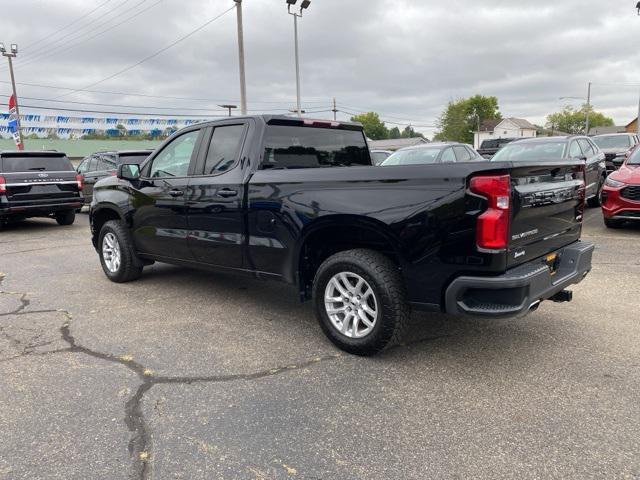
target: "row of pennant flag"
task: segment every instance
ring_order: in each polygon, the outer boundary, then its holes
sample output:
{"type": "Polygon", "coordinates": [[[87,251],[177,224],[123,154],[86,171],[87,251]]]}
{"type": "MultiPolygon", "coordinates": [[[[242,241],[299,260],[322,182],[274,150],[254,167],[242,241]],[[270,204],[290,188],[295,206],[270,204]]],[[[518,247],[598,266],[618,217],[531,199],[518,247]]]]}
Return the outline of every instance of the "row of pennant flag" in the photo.
{"type": "MultiPolygon", "coordinates": [[[[21,127],[22,133],[26,135],[33,134],[38,134],[45,135],[54,133],[59,136],[74,135],[85,135],[98,133],[113,136],[121,136],[122,134],[134,136],[136,135],[147,134],[154,136],[159,136],[165,133],[166,129],[152,129],[148,130],[132,129],[127,129],[124,133],[117,129],[105,129],[83,128],[61,128],[31,127],[21,127]]],[[[14,137],[15,127],[9,126],[0,126],[0,133],[9,133],[14,137]]],[[[19,136],[16,144],[18,146],[19,136]]],[[[174,128],[168,127],[172,130],[174,128]]]]}
{"type": "MultiPolygon", "coordinates": [[[[168,119],[146,118],[138,118],[128,117],[124,118],[108,117],[82,117],[41,115],[33,114],[20,114],[21,122],[39,122],[48,124],[52,123],[61,124],[84,124],[107,125],[131,125],[152,126],[156,125],[161,126],[190,125],[203,121],[205,120],[187,119],[168,119]]],[[[18,119],[15,115],[15,107],[11,107],[11,102],[9,113],[4,113],[0,114],[0,120],[7,120],[18,119]]]]}

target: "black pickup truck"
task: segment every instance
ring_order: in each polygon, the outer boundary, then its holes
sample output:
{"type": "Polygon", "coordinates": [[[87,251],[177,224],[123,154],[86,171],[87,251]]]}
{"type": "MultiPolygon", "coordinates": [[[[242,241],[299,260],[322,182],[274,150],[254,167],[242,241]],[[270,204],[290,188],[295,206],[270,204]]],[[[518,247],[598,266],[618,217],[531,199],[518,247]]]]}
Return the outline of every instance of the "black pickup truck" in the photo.
{"type": "Polygon", "coordinates": [[[34,217],[53,217],[61,225],[70,225],[74,223],[76,210],[83,205],[82,190],[83,186],[81,177],[77,175],[70,161],[64,153],[53,151],[1,151],[0,156],[0,226],[8,221],[34,217]]]}
{"type": "Polygon", "coordinates": [[[581,162],[464,162],[441,164],[373,167],[361,124],[310,120],[276,116],[252,116],[204,123],[182,129],[161,145],[142,165],[120,165],[118,175],[96,183],[90,214],[92,238],[106,276],[117,283],[139,278],[144,266],[155,261],[236,272],[296,284],[302,299],[312,299],[321,328],[339,348],[361,355],[374,354],[398,339],[408,319],[410,308],[492,318],[518,316],[537,308],[542,300],[570,301],[569,285],[580,282],[591,268],[592,244],[580,241],[585,195],[584,167],[581,162]]]}
{"type": "Polygon", "coordinates": [[[519,138],[498,138],[496,139],[492,139],[484,140],[481,144],[477,151],[481,156],[487,159],[491,159],[503,146],[516,140],[519,138]]]}

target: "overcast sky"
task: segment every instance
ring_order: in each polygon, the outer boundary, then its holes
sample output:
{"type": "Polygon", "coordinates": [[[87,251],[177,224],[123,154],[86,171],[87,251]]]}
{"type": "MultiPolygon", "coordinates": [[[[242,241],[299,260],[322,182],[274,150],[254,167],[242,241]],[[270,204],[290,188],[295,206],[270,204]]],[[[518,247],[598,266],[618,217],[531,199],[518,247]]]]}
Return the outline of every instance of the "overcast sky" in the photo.
{"type": "MultiPolygon", "coordinates": [[[[622,125],[636,116],[640,86],[623,86],[640,82],[640,18],[635,11],[636,0],[493,0],[489,1],[455,0],[406,1],[400,0],[314,0],[300,22],[301,62],[303,107],[309,110],[326,110],[335,96],[340,109],[352,111],[377,111],[385,120],[414,124],[430,136],[434,122],[449,100],[476,94],[497,95],[503,116],[517,116],[542,124],[545,116],[567,104],[580,105],[580,100],[559,100],[561,96],[586,97],[588,81],[593,81],[592,104],[622,125]]],[[[0,41],[18,43],[20,51],[15,62],[19,96],[133,106],[127,109],[23,99],[23,105],[55,105],[92,110],[150,111],[147,107],[163,107],[169,112],[206,113],[195,108],[217,109],[216,103],[238,102],[239,93],[235,10],[228,13],[174,47],[136,67],[90,88],[96,90],[201,99],[179,100],[57,90],[23,85],[28,83],[81,89],[123,70],[182,37],[232,6],[233,0],[0,0],[0,41]]],[[[285,110],[295,106],[295,82],[293,58],[293,18],[286,14],[285,0],[243,0],[248,99],[250,111],[285,110]]],[[[10,94],[8,71],[0,65],[0,95],[10,94]]],[[[312,115],[318,117],[333,115],[329,112],[312,115]]]]}

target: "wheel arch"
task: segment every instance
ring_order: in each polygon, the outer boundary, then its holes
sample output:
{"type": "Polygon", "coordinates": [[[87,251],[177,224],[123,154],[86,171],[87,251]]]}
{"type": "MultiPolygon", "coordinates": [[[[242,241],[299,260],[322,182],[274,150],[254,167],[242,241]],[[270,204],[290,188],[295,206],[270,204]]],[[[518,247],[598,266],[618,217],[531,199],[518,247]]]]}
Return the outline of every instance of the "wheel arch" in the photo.
{"type": "Polygon", "coordinates": [[[96,249],[98,245],[98,237],[103,226],[107,221],[116,220],[125,221],[124,217],[116,205],[110,204],[106,204],[92,209],[90,215],[90,219],[92,238],[92,243],[96,249]]]}

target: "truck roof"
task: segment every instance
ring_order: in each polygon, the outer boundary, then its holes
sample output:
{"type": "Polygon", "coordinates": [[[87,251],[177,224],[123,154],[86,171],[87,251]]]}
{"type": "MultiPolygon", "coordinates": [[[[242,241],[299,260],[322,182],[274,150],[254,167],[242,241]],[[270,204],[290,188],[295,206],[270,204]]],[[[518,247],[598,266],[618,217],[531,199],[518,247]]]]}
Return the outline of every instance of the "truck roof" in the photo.
{"type": "Polygon", "coordinates": [[[336,121],[328,119],[316,119],[304,117],[300,117],[285,115],[264,114],[262,115],[252,115],[232,117],[227,117],[198,123],[198,126],[214,124],[231,119],[233,120],[252,119],[261,121],[267,124],[294,125],[299,124],[312,126],[315,124],[329,127],[346,129],[363,130],[362,123],[347,121],[336,121]]]}

